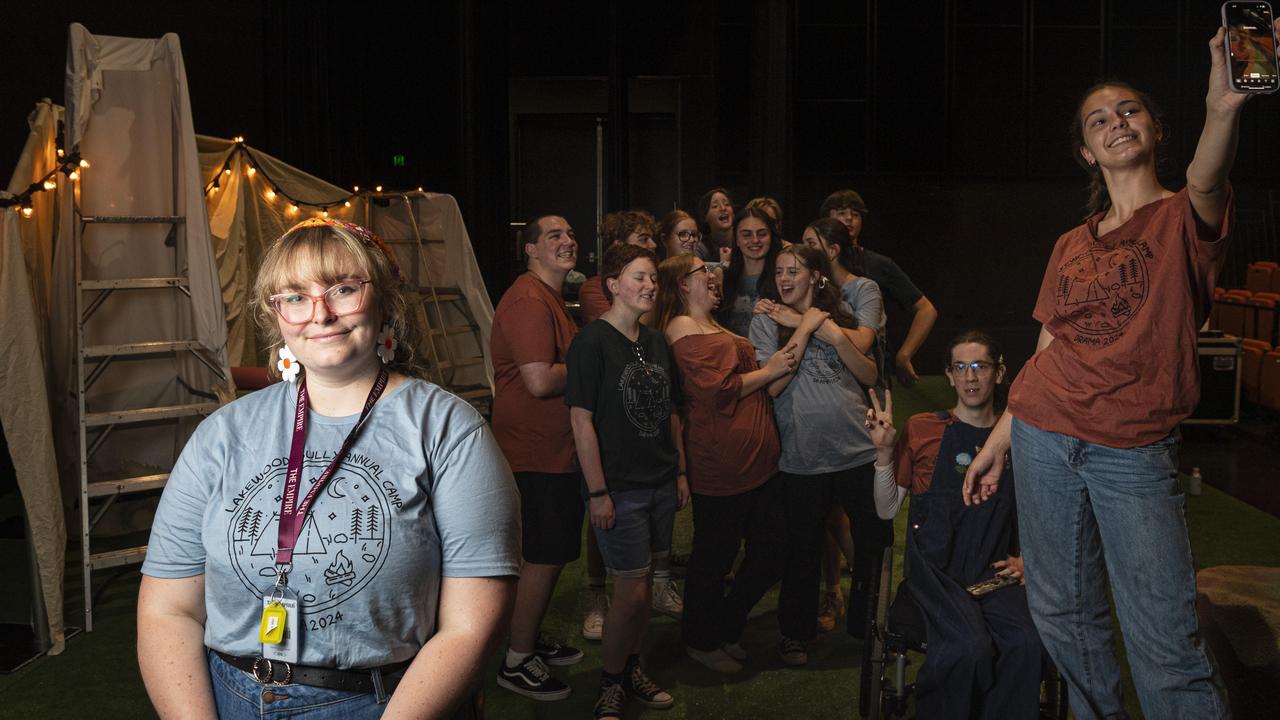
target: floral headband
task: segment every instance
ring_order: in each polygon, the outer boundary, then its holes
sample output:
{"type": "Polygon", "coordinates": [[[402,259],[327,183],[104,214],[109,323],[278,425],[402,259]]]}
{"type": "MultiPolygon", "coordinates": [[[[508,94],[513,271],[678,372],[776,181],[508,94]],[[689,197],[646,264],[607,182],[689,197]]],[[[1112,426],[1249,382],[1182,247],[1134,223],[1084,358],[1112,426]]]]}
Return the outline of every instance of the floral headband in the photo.
{"type": "Polygon", "coordinates": [[[311,218],[297,223],[284,234],[287,235],[295,230],[311,227],[331,227],[344,229],[359,238],[364,244],[381,252],[388,260],[391,266],[391,273],[403,284],[407,284],[407,279],[402,272],[390,248],[374,233],[366,228],[352,223],[334,219],[311,218]]]}

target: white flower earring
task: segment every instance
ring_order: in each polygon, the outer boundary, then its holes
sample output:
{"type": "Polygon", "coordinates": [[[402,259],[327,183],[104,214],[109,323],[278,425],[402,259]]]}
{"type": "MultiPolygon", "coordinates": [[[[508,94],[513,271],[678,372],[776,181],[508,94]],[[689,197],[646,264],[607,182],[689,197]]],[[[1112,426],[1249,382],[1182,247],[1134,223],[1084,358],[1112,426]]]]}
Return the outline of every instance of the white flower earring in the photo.
{"type": "Polygon", "coordinates": [[[398,346],[398,341],[395,339],[393,327],[389,323],[383,325],[382,329],[378,335],[376,341],[376,352],[384,365],[392,362],[395,357],[395,352],[398,346]]]}
{"type": "Polygon", "coordinates": [[[277,368],[280,372],[283,379],[291,383],[296,382],[297,378],[302,366],[298,361],[296,357],[288,347],[285,345],[278,350],[279,359],[277,363],[277,368]]]}

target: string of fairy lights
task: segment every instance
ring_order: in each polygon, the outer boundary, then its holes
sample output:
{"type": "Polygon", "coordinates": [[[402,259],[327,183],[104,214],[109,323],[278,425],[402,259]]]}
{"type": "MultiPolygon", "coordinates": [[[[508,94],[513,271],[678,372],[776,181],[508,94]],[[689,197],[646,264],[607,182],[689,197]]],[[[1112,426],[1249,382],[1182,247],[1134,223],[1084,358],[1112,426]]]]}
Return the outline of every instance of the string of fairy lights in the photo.
{"type": "MultiPolygon", "coordinates": [[[[279,183],[268,174],[249,147],[242,136],[233,137],[234,148],[227,156],[219,170],[204,187],[205,195],[214,195],[221,191],[221,185],[224,179],[229,179],[233,172],[233,162],[237,155],[243,156],[245,166],[244,173],[249,179],[260,173],[268,189],[264,194],[265,198],[272,202],[282,199],[289,204],[286,210],[286,214],[295,215],[301,212],[303,208],[313,208],[321,217],[328,218],[330,209],[338,207],[350,208],[352,199],[361,193],[360,186],[354,186],[353,192],[337,199],[324,201],[304,200],[296,197],[281,189],[279,183]]],[[[378,194],[384,190],[380,184],[372,190],[378,194]]],[[[417,187],[418,192],[423,192],[423,187],[417,187]]]]}
{"type": "MultiPolygon", "coordinates": [[[[206,195],[220,193],[222,180],[231,176],[233,159],[239,154],[245,158],[245,174],[249,179],[260,173],[269,188],[264,195],[267,200],[274,202],[281,198],[289,203],[286,212],[291,215],[297,215],[304,208],[313,208],[318,215],[328,219],[330,209],[337,207],[350,208],[352,199],[361,193],[360,186],[354,186],[353,192],[335,200],[316,201],[300,199],[282,190],[280,186],[263,168],[251,149],[246,145],[243,136],[237,136],[233,139],[234,147],[218,171],[204,188],[206,195]]],[[[90,168],[90,163],[82,157],[77,147],[68,154],[58,147],[59,163],[45,175],[28,186],[24,191],[10,197],[0,197],[0,208],[16,206],[20,215],[28,220],[34,216],[33,198],[37,193],[57,189],[60,174],[73,183],[79,180],[80,173],[90,168]]],[[[378,194],[384,190],[380,184],[373,189],[378,194]]],[[[423,192],[423,187],[417,187],[418,192],[423,192]]]]}
{"type": "Polygon", "coordinates": [[[61,147],[57,151],[59,163],[45,175],[28,186],[24,191],[10,197],[0,197],[0,208],[16,206],[20,215],[27,220],[34,216],[33,198],[37,193],[56,189],[58,185],[57,175],[61,174],[73,183],[79,179],[81,172],[90,168],[90,163],[82,158],[77,148],[67,155],[61,147]]]}

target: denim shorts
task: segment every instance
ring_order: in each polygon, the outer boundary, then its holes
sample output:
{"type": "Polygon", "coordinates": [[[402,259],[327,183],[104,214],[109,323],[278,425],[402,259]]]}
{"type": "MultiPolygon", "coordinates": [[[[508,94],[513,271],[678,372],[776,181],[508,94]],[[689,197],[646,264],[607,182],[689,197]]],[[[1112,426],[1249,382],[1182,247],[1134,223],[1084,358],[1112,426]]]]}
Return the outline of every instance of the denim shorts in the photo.
{"type": "Polygon", "coordinates": [[[274,685],[263,685],[247,673],[231,666],[210,650],[208,654],[210,673],[218,716],[221,720],[240,720],[272,718],[304,718],[308,720],[368,720],[381,717],[386,707],[385,702],[380,704],[374,694],[330,689],[298,684],[274,685]]]}
{"type": "Polygon", "coordinates": [[[593,528],[608,574],[622,578],[643,578],[649,573],[652,555],[670,551],[676,510],[678,503],[677,486],[674,481],[655,488],[631,489],[611,492],[615,516],[613,528],[607,529],[593,528]]]}

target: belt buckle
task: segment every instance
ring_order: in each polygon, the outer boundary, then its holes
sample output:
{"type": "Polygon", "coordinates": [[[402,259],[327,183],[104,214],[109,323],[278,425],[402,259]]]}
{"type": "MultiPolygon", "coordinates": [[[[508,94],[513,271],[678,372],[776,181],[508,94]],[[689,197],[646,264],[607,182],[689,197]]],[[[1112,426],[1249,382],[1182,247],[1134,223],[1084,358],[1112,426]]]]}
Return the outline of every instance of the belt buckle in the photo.
{"type": "Polygon", "coordinates": [[[292,667],[289,663],[281,661],[279,663],[285,667],[285,676],[283,680],[279,681],[274,680],[274,672],[275,664],[270,660],[262,656],[258,656],[254,660],[251,668],[253,677],[260,683],[266,685],[268,684],[278,686],[290,684],[292,676],[292,667]]]}

